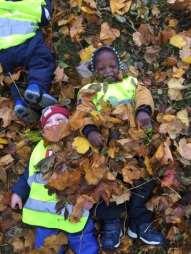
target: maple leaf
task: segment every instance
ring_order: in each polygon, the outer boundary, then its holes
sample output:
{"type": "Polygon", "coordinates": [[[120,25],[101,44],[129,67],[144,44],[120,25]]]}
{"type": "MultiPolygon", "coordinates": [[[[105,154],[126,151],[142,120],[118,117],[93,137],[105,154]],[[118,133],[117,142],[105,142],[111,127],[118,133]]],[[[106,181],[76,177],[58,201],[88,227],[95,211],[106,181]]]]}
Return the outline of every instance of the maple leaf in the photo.
{"type": "Polygon", "coordinates": [[[76,169],[78,170],[67,170],[59,172],[58,173],[54,172],[50,178],[48,180],[48,186],[57,190],[62,191],[66,189],[67,187],[76,186],[80,183],[81,178],[81,174],[80,170],[76,169]]]}
{"type": "Polygon", "coordinates": [[[100,40],[106,44],[111,44],[114,40],[120,36],[120,31],[118,29],[110,27],[110,25],[106,22],[104,22],[103,24],[102,22],[100,36],[100,40]]]}
{"type": "Polygon", "coordinates": [[[92,185],[96,185],[104,176],[106,172],[105,165],[104,166],[105,161],[105,157],[98,154],[94,154],[92,159],[90,162],[88,159],[84,160],[80,163],[81,167],[85,174],[85,178],[88,184],[92,185]]]}

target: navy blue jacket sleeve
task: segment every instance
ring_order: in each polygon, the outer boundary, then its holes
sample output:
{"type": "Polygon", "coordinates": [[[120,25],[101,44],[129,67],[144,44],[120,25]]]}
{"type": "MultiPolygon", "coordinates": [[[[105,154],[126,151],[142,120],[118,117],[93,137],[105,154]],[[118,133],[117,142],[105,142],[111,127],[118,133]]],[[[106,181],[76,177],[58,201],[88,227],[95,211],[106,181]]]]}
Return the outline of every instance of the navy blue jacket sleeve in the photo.
{"type": "Polygon", "coordinates": [[[20,177],[18,180],[12,188],[12,193],[15,193],[19,195],[23,201],[24,202],[25,202],[29,195],[30,189],[30,187],[27,182],[28,177],[29,173],[28,167],[27,167],[24,172],[20,177]]]}
{"type": "Polygon", "coordinates": [[[41,26],[49,25],[48,24],[51,18],[52,12],[52,1],[50,0],[46,0],[46,5],[42,7],[42,15],[40,27],[41,26]]]}

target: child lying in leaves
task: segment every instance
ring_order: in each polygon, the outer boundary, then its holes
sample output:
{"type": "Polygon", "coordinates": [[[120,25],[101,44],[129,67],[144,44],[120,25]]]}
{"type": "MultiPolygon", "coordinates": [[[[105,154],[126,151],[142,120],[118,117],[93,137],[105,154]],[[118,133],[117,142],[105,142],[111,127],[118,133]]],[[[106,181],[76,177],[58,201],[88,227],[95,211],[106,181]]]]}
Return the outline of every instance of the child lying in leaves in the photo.
{"type": "MultiPolygon", "coordinates": [[[[149,90],[143,86],[139,85],[136,78],[129,76],[125,78],[121,78],[120,71],[121,63],[118,54],[112,47],[105,46],[96,50],[93,55],[91,64],[91,68],[93,72],[102,78],[102,83],[96,83],[89,84],[82,88],[79,93],[79,108],[84,105],[92,105],[92,110],[99,112],[104,111],[108,104],[114,107],[121,105],[132,105],[137,124],[137,125],[143,129],[148,129],[152,127],[151,122],[151,118],[154,107],[153,99],[149,90]],[[86,97],[88,96],[83,97],[84,92],[87,95],[89,90],[90,95],[94,90],[94,94],[88,102],[86,97]]],[[[148,244],[158,245],[166,243],[162,234],[154,229],[152,225],[152,213],[146,209],[145,204],[150,196],[156,184],[155,180],[143,183],[144,181],[139,180],[134,184],[141,187],[135,188],[128,204],[126,203],[117,206],[114,202],[108,206],[103,202],[96,207],[96,217],[101,220],[101,237],[100,237],[102,248],[112,250],[119,246],[122,232],[121,214],[127,211],[129,222],[128,235],[133,238],[138,238],[148,244]]],[[[92,146],[100,148],[104,146],[104,139],[99,128],[99,119],[97,127],[94,120],[91,123],[91,119],[87,119],[87,123],[82,131],[92,145],[92,146]]],[[[111,134],[111,139],[119,139],[118,134],[111,134]]]]}
{"type": "MultiPolygon", "coordinates": [[[[43,246],[45,238],[52,235],[57,235],[60,231],[64,231],[67,234],[69,245],[75,253],[92,254],[98,254],[98,246],[97,241],[94,235],[94,224],[92,220],[89,216],[89,210],[84,209],[80,220],[73,224],[68,218],[66,219],[64,215],[66,212],[66,208],[63,208],[58,215],[57,213],[56,206],[57,200],[55,195],[49,195],[48,190],[45,186],[46,182],[43,177],[42,174],[37,171],[35,167],[41,160],[47,157],[49,158],[53,153],[50,145],[53,141],[58,142],[60,138],[55,131],[59,133],[60,126],[68,122],[69,113],[67,109],[58,105],[54,105],[44,109],[40,120],[42,130],[50,129],[53,128],[56,138],[51,136],[50,140],[47,140],[47,134],[46,136],[46,140],[41,140],[34,149],[31,155],[28,168],[15,185],[12,190],[11,207],[14,209],[18,207],[23,210],[22,219],[24,223],[36,226],[35,247],[39,248],[43,246]],[[27,202],[23,205],[24,200],[27,202]]],[[[72,206],[68,204],[67,207],[67,212],[72,213],[72,206]]],[[[62,247],[58,253],[64,253],[64,249],[62,247]]],[[[45,167],[48,167],[47,163],[45,167]]]]}

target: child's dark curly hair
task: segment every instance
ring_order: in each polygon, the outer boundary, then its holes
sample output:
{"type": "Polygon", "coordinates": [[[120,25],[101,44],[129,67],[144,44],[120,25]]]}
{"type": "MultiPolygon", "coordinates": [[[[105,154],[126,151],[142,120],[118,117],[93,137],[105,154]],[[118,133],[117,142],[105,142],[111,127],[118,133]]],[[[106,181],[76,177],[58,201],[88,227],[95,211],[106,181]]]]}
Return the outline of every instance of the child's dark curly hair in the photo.
{"type": "Polygon", "coordinates": [[[95,50],[93,54],[92,55],[90,67],[90,70],[93,72],[95,72],[96,68],[96,62],[97,58],[102,52],[107,51],[112,53],[115,57],[118,64],[119,70],[123,69],[122,68],[122,65],[119,54],[116,49],[110,46],[103,46],[95,50]]]}

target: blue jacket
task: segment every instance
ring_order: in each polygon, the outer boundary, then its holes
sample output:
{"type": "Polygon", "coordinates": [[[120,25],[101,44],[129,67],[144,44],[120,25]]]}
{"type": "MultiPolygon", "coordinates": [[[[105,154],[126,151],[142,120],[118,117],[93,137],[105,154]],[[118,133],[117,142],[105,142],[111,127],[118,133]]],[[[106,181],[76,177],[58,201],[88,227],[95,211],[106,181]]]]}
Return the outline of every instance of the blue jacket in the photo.
{"type": "Polygon", "coordinates": [[[25,202],[29,195],[30,189],[30,188],[27,182],[28,177],[29,173],[28,167],[26,167],[24,172],[20,177],[13,187],[12,188],[12,193],[16,193],[17,194],[22,198],[23,202],[25,202]]]}

